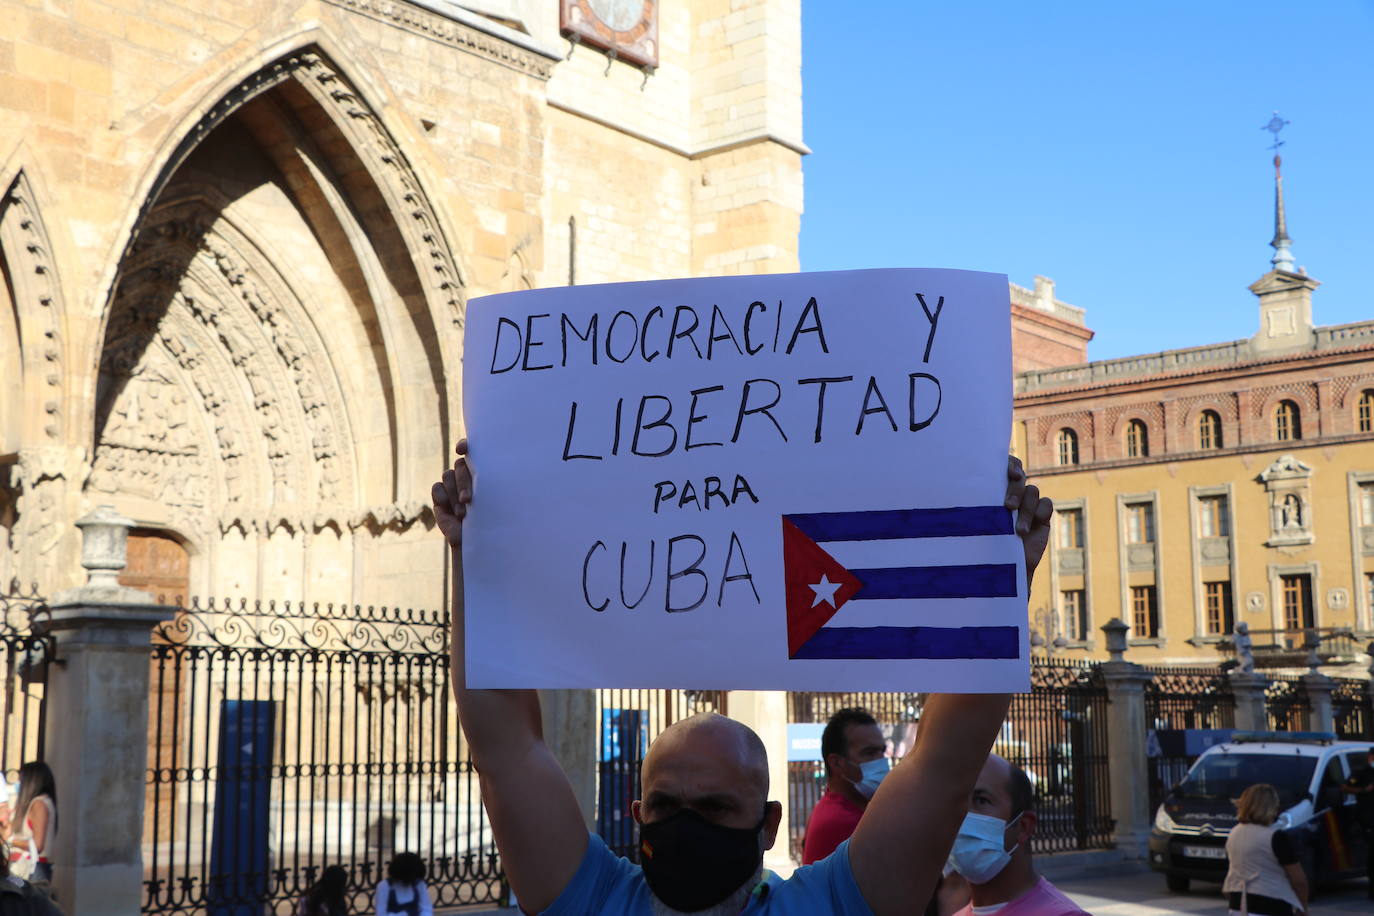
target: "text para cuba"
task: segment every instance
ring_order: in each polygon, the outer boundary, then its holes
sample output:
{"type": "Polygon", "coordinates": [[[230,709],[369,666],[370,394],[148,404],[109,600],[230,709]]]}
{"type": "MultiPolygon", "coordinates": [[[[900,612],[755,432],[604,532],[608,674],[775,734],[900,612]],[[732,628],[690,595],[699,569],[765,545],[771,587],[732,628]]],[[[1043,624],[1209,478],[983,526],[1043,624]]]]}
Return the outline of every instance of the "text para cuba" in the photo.
{"type": "MultiPolygon", "coordinates": [[[[591,419],[586,407],[570,399],[561,459],[566,462],[661,457],[740,442],[746,436],[777,437],[783,444],[799,439],[820,443],[829,435],[864,435],[866,429],[917,432],[934,423],[943,400],[939,378],[916,370],[897,377],[840,375],[799,378],[787,385],[770,378],[751,378],[731,390],[718,384],[671,394],[650,393],[621,398],[591,419]],[[787,396],[814,400],[814,425],[787,430],[774,412],[787,396]]],[[[641,316],[626,310],[578,318],[567,314],[529,314],[522,322],[499,316],[490,368],[492,374],[663,360],[711,360],[722,352],[747,357],[767,352],[788,355],[804,347],[829,356],[820,302],[812,296],[791,316],[785,302],[752,301],[731,316],[718,304],[710,308],[654,306],[641,316]]],[[[629,543],[621,540],[616,551],[599,539],[589,547],[582,565],[581,595],[590,609],[603,612],[616,600],[623,609],[634,610],[654,591],[668,613],[692,611],[711,601],[721,607],[730,584],[748,585],[748,597],[761,604],[741,537],[732,531],[727,544],[713,546],[696,533],[670,537],[661,549],[657,539],[649,540],[646,565],[639,564],[629,543]],[[618,553],[619,588],[617,594],[593,594],[599,564],[614,564],[618,553]]],[[[664,480],[653,484],[652,511],[723,508],[744,500],[760,501],[748,481],[736,473],[732,482],[709,476],[701,482],[664,480]]],[[[921,292],[915,294],[929,324],[921,363],[928,363],[945,300],[940,295],[932,306],[921,292]]]]}

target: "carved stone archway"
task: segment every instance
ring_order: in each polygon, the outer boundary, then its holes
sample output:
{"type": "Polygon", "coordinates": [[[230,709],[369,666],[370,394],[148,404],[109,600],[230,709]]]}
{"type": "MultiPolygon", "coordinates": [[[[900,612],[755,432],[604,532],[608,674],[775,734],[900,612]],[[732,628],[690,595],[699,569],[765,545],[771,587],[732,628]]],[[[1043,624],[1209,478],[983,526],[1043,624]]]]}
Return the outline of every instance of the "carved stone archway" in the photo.
{"type": "Polygon", "coordinates": [[[435,458],[447,445],[451,406],[444,363],[457,367],[463,289],[433,208],[404,156],[373,113],[323,53],[306,50],[278,61],[235,88],[181,144],[124,255],[104,329],[87,497],[114,504],[143,524],[175,532],[193,547],[192,592],[288,598],[364,599],[359,587],[392,541],[414,539],[413,523],[428,517],[423,497],[435,458]]]}

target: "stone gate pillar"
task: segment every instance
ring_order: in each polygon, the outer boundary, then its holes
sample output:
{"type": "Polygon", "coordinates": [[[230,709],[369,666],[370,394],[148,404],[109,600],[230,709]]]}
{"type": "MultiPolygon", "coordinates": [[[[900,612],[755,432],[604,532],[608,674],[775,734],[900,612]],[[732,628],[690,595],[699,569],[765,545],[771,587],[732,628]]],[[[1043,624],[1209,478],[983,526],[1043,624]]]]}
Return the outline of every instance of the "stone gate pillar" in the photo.
{"type": "Polygon", "coordinates": [[[1335,684],[1334,679],[1314,671],[1302,676],[1301,681],[1309,706],[1307,728],[1312,731],[1336,733],[1332,699],[1332,694],[1335,684]]]}
{"type": "Polygon", "coordinates": [[[1229,677],[1235,701],[1235,728],[1241,731],[1268,731],[1268,723],[1265,691],[1269,682],[1264,676],[1253,672],[1231,671],[1229,677]]]}
{"type": "Polygon", "coordinates": [[[86,585],[59,594],[51,605],[51,631],[56,643],[47,684],[47,733],[45,754],[55,774],[61,802],[59,828],[53,837],[54,887],[64,911],[89,916],[122,916],[140,911],[143,893],[142,835],[147,769],[150,634],[154,625],[172,618],[176,609],[157,605],[147,593],[117,585],[117,574],[125,567],[127,534],[133,523],[104,505],[76,522],[83,535],[82,564],[89,576],[86,585]]]}
{"type": "Polygon", "coordinates": [[[1111,812],[1115,822],[1115,844],[1127,859],[1145,860],[1148,850],[1148,841],[1153,815],[1149,802],[1149,777],[1147,751],[1147,728],[1144,689],[1154,676],[1140,666],[1124,660],[1128,627],[1117,617],[1100,627],[1105,634],[1110,660],[1100,665],[1107,689],[1110,708],[1108,728],[1111,812]]]}
{"type": "Polygon", "coordinates": [[[728,698],[728,708],[731,717],[753,729],[765,745],[769,764],[770,800],[781,801],[782,817],[774,846],[765,853],[764,867],[789,875],[794,865],[790,857],[790,823],[792,818],[800,818],[804,823],[810,811],[790,811],[790,793],[787,754],[788,693],[782,691],[731,691],[728,698]]]}
{"type": "Polygon", "coordinates": [[[567,775],[589,830],[595,830],[597,781],[597,745],[599,733],[595,690],[539,690],[545,740],[567,775]]]}

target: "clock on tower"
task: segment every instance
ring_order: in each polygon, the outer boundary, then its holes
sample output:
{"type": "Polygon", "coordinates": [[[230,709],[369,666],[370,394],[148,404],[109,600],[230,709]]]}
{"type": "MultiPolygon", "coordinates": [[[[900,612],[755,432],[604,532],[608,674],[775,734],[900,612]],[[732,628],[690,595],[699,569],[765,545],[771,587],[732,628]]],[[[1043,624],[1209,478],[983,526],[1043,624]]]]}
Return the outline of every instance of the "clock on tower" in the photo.
{"type": "Polygon", "coordinates": [[[615,57],[643,67],[653,68],[658,66],[658,0],[561,0],[561,30],[573,40],[605,50],[615,57]]]}

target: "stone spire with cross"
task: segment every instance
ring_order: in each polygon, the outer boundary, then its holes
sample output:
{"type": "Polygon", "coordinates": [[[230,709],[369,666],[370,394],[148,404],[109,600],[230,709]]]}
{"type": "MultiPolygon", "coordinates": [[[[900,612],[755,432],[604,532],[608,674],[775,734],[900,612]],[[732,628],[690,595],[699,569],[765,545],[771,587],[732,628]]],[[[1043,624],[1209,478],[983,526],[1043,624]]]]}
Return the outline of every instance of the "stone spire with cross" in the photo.
{"type": "Polygon", "coordinates": [[[1311,293],[1320,284],[1307,276],[1305,270],[1296,266],[1287,229],[1279,149],[1285,142],[1279,139],[1279,132],[1289,124],[1275,112],[1269,122],[1261,128],[1273,134],[1275,181],[1275,218],[1274,235],[1270,244],[1274,249],[1270,270],[1249,288],[1260,299],[1260,329],[1252,341],[1253,352],[1261,356],[1297,351],[1311,347],[1314,341],[1311,301],[1311,293]]]}

